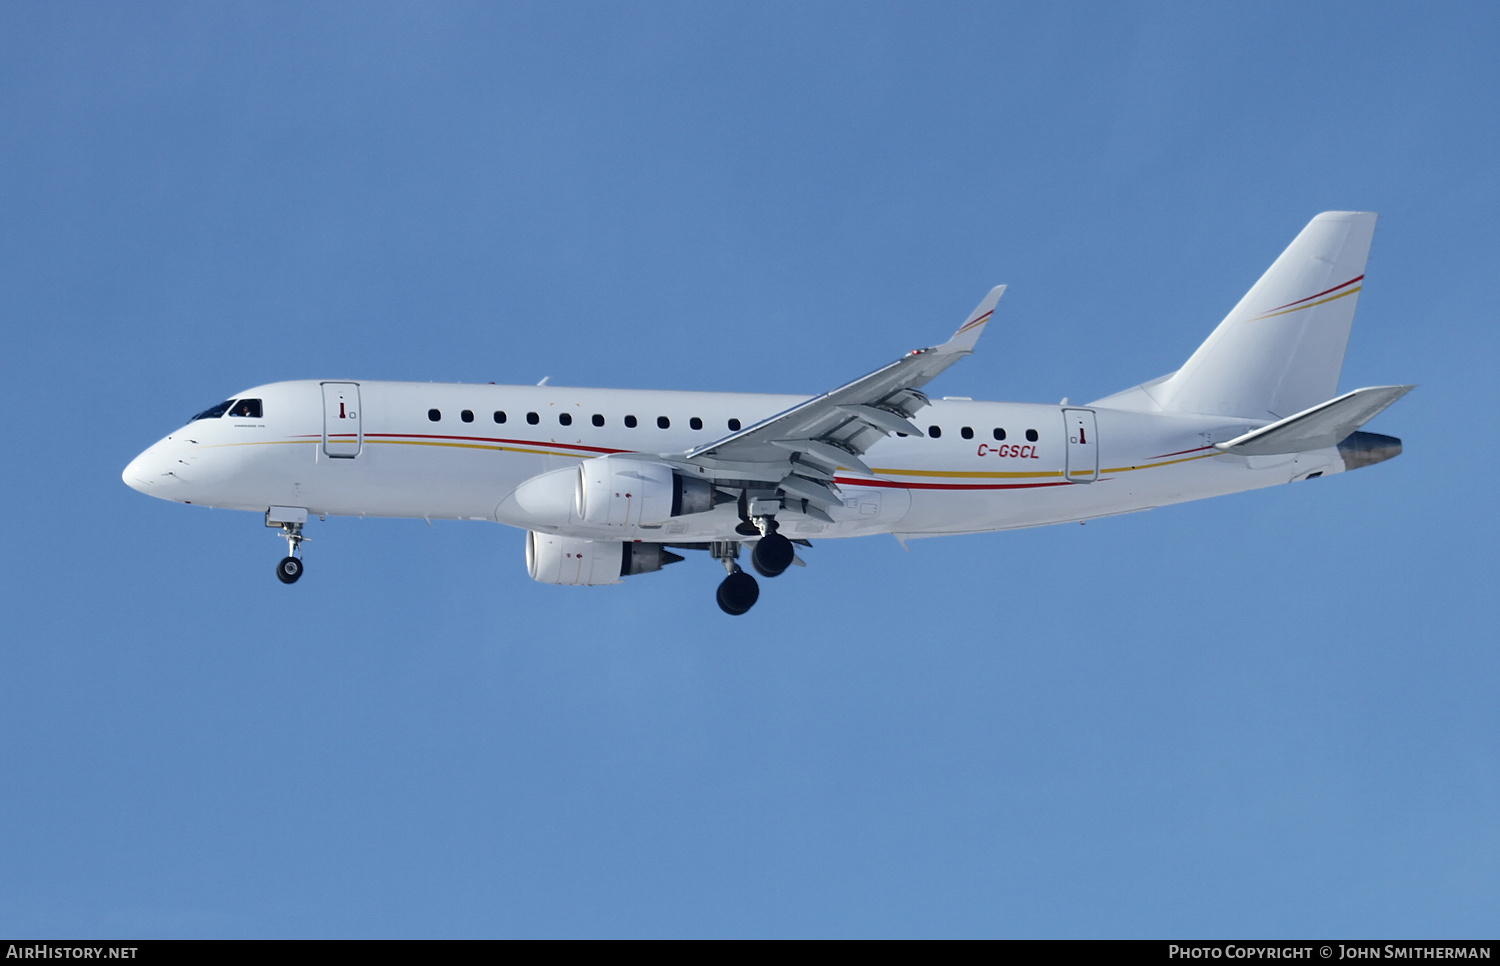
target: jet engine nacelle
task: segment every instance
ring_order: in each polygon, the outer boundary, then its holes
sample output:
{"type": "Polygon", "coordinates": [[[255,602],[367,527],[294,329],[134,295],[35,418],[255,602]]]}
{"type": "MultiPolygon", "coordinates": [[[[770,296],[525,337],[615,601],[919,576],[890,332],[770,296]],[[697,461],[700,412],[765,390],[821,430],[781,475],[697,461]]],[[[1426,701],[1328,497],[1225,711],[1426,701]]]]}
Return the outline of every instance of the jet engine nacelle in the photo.
{"type": "Polygon", "coordinates": [[[627,537],[631,528],[659,526],[672,517],[707,511],[715,504],[715,490],[708,481],[685,476],[666,464],[649,460],[623,457],[604,457],[583,461],[579,466],[547,472],[527,480],[497,506],[496,520],[529,529],[582,528],[606,536],[612,531],[627,537]]]}
{"type": "Polygon", "coordinates": [[[663,463],[615,457],[606,457],[583,461],[578,468],[574,510],[580,520],[588,525],[618,527],[659,526],[672,517],[706,511],[713,508],[714,492],[710,482],[684,476],[663,463]]]}
{"type": "Polygon", "coordinates": [[[528,531],[526,554],[528,572],[532,579],[545,583],[575,586],[590,586],[620,583],[623,576],[656,571],[669,564],[685,559],[657,544],[575,538],[528,531]]]}

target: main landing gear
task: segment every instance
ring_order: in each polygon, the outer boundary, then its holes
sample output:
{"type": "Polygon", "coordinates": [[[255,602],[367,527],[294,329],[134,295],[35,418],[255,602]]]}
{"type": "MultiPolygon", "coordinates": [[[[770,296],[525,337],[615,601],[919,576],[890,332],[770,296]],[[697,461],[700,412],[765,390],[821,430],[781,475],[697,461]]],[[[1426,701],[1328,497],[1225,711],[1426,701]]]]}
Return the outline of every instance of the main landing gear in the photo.
{"type": "MultiPolygon", "coordinates": [[[[740,546],[739,541],[717,541],[710,545],[711,555],[725,566],[727,575],[717,589],[717,603],[725,613],[736,616],[746,613],[758,601],[759,589],[756,579],[741,569],[737,562],[740,546]]],[[[775,518],[768,516],[754,518],[753,527],[763,535],[752,548],[750,556],[752,568],[763,577],[777,577],[796,561],[794,543],[779,532],[775,518]]]]}
{"type": "Polygon", "coordinates": [[[741,546],[737,541],[716,541],[710,545],[711,555],[723,564],[728,574],[717,589],[717,604],[727,614],[737,616],[745,613],[758,601],[759,589],[756,579],[742,570],[736,561],[741,546]]]}
{"type": "Polygon", "coordinates": [[[789,539],[772,529],[761,538],[754,546],[751,553],[751,563],[754,570],[762,576],[769,578],[779,576],[790,566],[795,558],[795,550],[792,543],[789,539]]]}

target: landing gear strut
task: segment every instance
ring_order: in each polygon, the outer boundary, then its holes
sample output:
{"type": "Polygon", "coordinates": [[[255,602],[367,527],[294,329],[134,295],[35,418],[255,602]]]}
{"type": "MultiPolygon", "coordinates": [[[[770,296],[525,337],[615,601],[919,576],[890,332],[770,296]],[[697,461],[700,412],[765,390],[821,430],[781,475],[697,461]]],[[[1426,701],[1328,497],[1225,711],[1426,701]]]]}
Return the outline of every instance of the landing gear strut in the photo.
{"type": "Polygon", "coordinates": [[[713,543],[710,549],[713,557],[722,562],[728,574],[717,590],[717,603],[725,613],[736,616],[746,613],[758,601],[759,589],[755,578],[741,570],[736,561],[740,544],[736,541],[719,541],[713,543]]]}
{"type": "Polygon", "coordinates": [[[278,579],[285,584],[295,583],[303,573],[304,565],[300,555],[300,545],[305,538],[302,534],[303,523],[294,522],[282,522],[281,527],[282,534],[288,543],[288,555],[278,562],[276,571],[278,579]]]}

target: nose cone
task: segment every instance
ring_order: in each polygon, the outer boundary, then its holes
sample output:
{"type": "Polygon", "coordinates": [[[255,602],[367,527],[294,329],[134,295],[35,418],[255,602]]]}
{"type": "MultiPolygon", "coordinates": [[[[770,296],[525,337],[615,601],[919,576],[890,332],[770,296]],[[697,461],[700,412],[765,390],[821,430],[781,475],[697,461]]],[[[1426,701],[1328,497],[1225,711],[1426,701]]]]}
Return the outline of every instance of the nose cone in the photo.
{"type": "Polygon", "coordinates": [[[175,498],[167,491],[178,489],[181,482],[180,478],[173,470],[175,463],[166,447],[167,441],[162,441],[147,449],[130,462],[121,473],[122,479],[127,485],[141,493],[166,499],[175,498]]]}
{"type": "Polygon", "coordinates": [[[122,473],[122,480],[133,489],[143,493],[149,493],[152,485],[148,464],[149,450],[139,455],[126,466],[122,473]]]}

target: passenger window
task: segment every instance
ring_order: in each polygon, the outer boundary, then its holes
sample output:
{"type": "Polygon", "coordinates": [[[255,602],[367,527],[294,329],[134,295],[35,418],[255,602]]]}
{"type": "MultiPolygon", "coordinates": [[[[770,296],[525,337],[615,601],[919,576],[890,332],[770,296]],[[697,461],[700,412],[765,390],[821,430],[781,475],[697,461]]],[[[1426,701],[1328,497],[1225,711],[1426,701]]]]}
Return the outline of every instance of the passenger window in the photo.
{"type": "Polygon", "coordinates": [[[701,418],[697,417],[692,417],[689,424],[691,429],[696,430],[701,430],[703,427],[703,422],[701,418]]]}
{"type": "Polygon", "coordinates": [[[204,419],[219,418],[223,416],[233,404],[234,400],[230,399],[199,413],[193,416],[190,422],[204,419]]]}
{"type": "Polygon", "coordinates": [[[1035,442],[1039,439],[1038,432],[1034,429],[1028,429],[1026,432],[1026,439],[1030,442],[1035,442]]]}
{"type": "Polygon", "coordinates": [[[559,423],[563,426],[567,426],[571,425],[572,419],[571,415],[568,413],[561,413],[559,416],[559,423]]]}
{"type": "Polygon", "coordinates": [[[937,439],[941,437],[942,431],[940,427],[936,425],[930,425],[928,429],[928,434],[929,438],[937,439]]]}
{"type": "Polygon", "coordinates": [[[670,427],[670,422],[669,417],[661,416],[657,418],[657,424],[660,429],[666,429],[670,427]]]}
{"type": "Polygon", "coordinates": [[[730,418],[727,423],[728,429],[733,432],[738,432],[741,428],[741,421],[736,418],[730,418]]]}
{"type": "Polygon", "coordinates": [[[961,437],[967,440],[973,438],[974,434],[973,429],[966,426],[961,428],[961,437]]]}
{"type": "Polygon", "coordinates": [[[439,409],[434,408],[428,410],[428,419],[433,422],[438,422],[441,418],[441,413],[439,409]]]}
{"type": "Polygon", "coordinates": [[[258,419],[262,418],[262,401],[258,399],[241,399],[231,409],[229,413],[231,417],[258,419]]]}
{"type": "Polygon", "coordinates": [[[997,441],[1002,441],[1006,439],[1006,431],[1002,428],[995,428],[993,431],[993,438],[997,441]]]}
{"type": "Polygon", "coordinates": [[[603,427],[605,424],[605,417],[601,414],[594,414],[592,417],[592,424],[596,427],[603,427]]]}
{"type": "Polygon", "coordinates": [[[495,411],[493,414],[493,419],[496,424],[504,424],[507,420],[507,414],[503,411],[495,411]]]}
{"type": "Polygon", "coordinates": [[[633,415],[626,415],[624,418],[624,423],[627,428],[635,428],[638,423],[637,417],[633,415]]]}
{"type": "Polygon", "coordinates": [[[466,423],[472,423],[474,420],[474,413],[470,410],[463,410],[461,413],[461,420],[466,423]]]}
{"type": "Polygon", "coordinates": [[[533,411],[527,413],[527,423],[531,425],[537,425],[539,422],[539,414],[533,411]]]}

